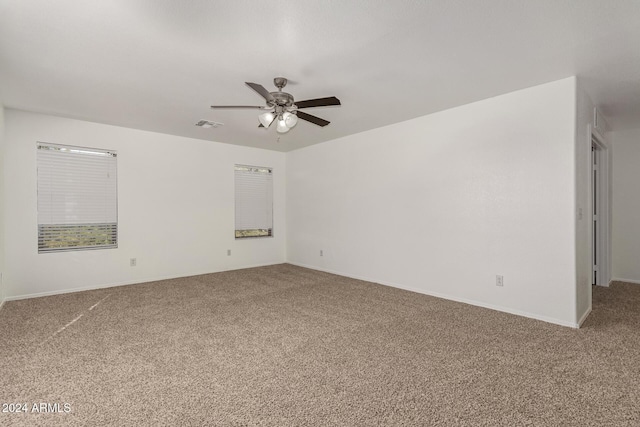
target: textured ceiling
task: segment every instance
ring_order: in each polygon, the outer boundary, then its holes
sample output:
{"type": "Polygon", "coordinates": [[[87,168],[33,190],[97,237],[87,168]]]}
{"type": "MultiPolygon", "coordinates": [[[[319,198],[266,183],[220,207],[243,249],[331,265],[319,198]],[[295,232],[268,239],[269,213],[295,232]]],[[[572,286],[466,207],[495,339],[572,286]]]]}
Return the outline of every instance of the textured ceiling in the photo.
{"type": "Polygon", "coordinates": [[[8,107],[214,141],[287,151],[576,74],[614,128],[640,127],[640,1],[564,0],[439,0],[433,1],[313,0],[284,1],[72,0],[0,0],[0,100],[8,107]],[[279,138],[274,129],[258,129],[257,110],[209,110],[211,104],[259,105],[264,101],[243,82],[257,82],[272,90],[276,75],[291,79],[286,90],[298,100],[336,95],[344,105],[304,110],[333,122],[324,129],[305,122],[279,138]],[[193,125],[202,118],[225,123],[221,128],[203,129],[193,125]]]}

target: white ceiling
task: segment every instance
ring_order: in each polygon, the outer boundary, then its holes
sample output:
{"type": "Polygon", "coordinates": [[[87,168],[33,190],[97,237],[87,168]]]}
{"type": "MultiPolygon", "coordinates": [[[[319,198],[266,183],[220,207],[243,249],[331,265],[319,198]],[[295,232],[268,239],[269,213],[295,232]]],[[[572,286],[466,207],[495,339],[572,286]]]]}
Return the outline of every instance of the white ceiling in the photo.
{"type": "Polygon", "coordinates": [[[614,129],[640,127],[640,1],[636,0],[395,0],[299,0],[295,1],[129,0],[0,0],[0,100],[8,107],[208,140],[287,151],[577,74],[614,129]],[[243,82],[257,82],[272,90],[275,76],[286,76],[291,82],[285,89],[298,100],[336,95],[343,106],[304,110],[333,122],[324,129],[303,121],[279,139],[275,129],[258,129],[257,110],[209,110],[211,104],[261,105],[264,101],[243,82]],[[193,125],[202,118],[225,123],[221,128],[204,129],[193,125]]]}

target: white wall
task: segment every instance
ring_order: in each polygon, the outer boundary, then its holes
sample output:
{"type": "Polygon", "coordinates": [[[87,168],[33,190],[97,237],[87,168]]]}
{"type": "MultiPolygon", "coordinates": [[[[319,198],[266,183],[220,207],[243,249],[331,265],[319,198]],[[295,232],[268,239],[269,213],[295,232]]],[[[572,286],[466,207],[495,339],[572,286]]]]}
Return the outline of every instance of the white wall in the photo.
{"type": "Polygon", "coordinates": [[[613,269],[613,278],[617,280],[640,283],[640,153],[640,129],[612,132],[614,149],[613,156],[613,269]]]}
{"type": "MultiPolygon", "coordinates": [[[[593,117],[595,105],[583,88],[579,79],[577,82],[576,101],[576,219],[576,317],[579,322],[584,320],[591,310],[592,304],[593,232],[593,224],[591,216],[592,208],[592,160],[591,156],[592,138],[593,131],[610,155],[602,155],[602,160],[607,159],[610,167],[602,170],[611,173],[611,152],[612,148],[607,138],[609,127],[601,116],[599,125],[601,132],[594,128],[593,117]]],[[[608,266],[601,265],[600,273],[605,275],[604,280],[607,284],[611,278],[608,266]]],[[[607,213],[601,216],[603,223],[610,219],[610,208],[607,213]]],[[[611,190],[611,179],[608,179],[609,190],[611,190]]],[[[604,263],[611,263],[607,259],[604,263]]]]}
{"type": "Polygon", "coordinates": [[[594,106],[587,94],[582,90],[581,85],[577,81],[576,104],[576,137],[575,141],[576,147],[576,272],[576,315],[579,320],[591,310],[592,246],[592,222],[590,217],[591,207],[591,138],[589,126],[594,106]]]}
{"type": "Polygon", "coordinates": [[[191,275],[261,265],[285,262],[285,157],[283,153],[142,131],[7,109],[5,113],[5,163],[6,189],[5,193],[6,251],[5,291],[8,299],[62,292],[69,290],[147,281],[162,278],[191,275]],[[37,254],[36,141],[118,150],[118,188],[119,240],[117,249],[37,254]],[[236,240],[234,236],[234,167],[236,163],[274,167],[274,238],[236,240]],[[129,267],[129,258],[137,257],[137,267],[129,267]],[[227,249],[232,249],[232,256],[227,256],[227,249]]]}
{"type": "Polygon", "coordinates": [[[4,117],[4,106],[0,100],[0,308],[3,304],[5,295],[4,288],[5,255],[5,241],[4,218],[5,205],[4,194],[4,173],[5,169],[4,162],[5,140],[4,136],[5,132],[4,117]]]}
{"type": "Polygon", "coordinates": [[[287,258],[289,262],[541,319],[576,327],[575,142],[576,79],[569,78],[287,153],[287,258]],[[504,287],[495,286],[497,274],[504,276],[504,287]]]}

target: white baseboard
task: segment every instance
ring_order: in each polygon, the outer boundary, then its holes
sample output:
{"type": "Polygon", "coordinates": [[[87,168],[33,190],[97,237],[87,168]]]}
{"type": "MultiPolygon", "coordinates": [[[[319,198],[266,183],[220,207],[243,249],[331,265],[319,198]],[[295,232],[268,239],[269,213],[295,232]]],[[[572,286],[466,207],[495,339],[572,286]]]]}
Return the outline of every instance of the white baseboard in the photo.
{"type": "Polygon", "coordinates": [[[273,263],[259,264],[237,268],[228,269],[213,271],[202,272],[165,276],[150,278],[143,278],[127,281],[105,284],[95,285],[84,287],[73,288],[57,290],[6,297],[3,302],[42,297],[94,290],[130,285],[146,283],[165,280],[196,276],[221,272],[247,269],[282,264],[281,261],[277,263],[273,263]]]}
{"type": "Polygon", "coordinates": [[[636,280],[620,278],[613,278],[610,283],[614,282],[623,282],[636,284],[640,284],[640,280],[636,280]]]}
{"type": "Polygon", "coordinates": [[[4,299],[0,299],[0,310],[2,309],[3,305],[4,305],[6,300],[4,299]]]}
{"type": "Polygon", "coordinates": [[[581,327],[584,322],[590,313],[591,313],[592,309],[590,306],[587,311],[582,315],[578,322],[578,328],[581,327]]]}
{"type": "Polygon", "coordinates": [[[427,291],[389,282],[382,282],[372,278],[362,277],[309,265],[288,261],[287,263],[301,267],[356,279],[405,290],[417,293],[476,306],[516,315],[576,329],[580,328],[580,324],[566,321],[523,311],[469,299],[436,292],[427,291]]]}

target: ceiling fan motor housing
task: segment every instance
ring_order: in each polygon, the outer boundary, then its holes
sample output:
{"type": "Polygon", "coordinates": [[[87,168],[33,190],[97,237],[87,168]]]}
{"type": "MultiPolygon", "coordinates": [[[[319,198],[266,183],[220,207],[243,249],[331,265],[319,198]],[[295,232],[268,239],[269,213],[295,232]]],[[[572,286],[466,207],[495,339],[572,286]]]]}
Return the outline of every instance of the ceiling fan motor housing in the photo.
{"type": "Polygon", "coordinates": [[[271,94],[275,100],[275,102],[272,106],[278,106],[289,107],[293,106],[294,99],[292,95],[288,93],[282,92],[271,92],[271,94]]]}

